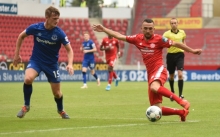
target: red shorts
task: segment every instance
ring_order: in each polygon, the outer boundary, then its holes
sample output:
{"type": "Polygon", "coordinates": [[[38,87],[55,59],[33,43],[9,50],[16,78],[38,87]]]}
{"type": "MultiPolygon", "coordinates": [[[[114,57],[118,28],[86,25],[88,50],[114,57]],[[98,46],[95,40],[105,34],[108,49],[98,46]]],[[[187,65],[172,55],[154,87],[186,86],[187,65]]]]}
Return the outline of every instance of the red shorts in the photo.
{"type": "Polygon", "coordinates": [[[114,67],[115,63],[117,59],[115,56],[110,58],[109,58],[106,60],[108,65],[114,67]]]}
{"type": "Polygon", "coordinates": [[[162,68],[158,69],[160,70],[154,72],[153,74],[148,76],[149,80],[148,81],[148,93],[150,104],[151,105],[157,104],[158,103],[162,103],[162,95],[155,93],[150,90],[150,85],[153,81],[158,80],[156,81],[160,81],[161,85],[163,86],[165,82],[166,82],[168,77],[167,73],[167,69],[166,68],[162,66],[162,68]]]}

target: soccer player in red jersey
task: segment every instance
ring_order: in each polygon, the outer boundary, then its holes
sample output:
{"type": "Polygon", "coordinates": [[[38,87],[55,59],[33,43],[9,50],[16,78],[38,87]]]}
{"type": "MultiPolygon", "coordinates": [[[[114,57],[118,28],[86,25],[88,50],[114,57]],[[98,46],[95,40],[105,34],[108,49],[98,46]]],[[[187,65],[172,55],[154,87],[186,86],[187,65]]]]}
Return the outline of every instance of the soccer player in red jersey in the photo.
{"type": "Polygon", "coordinates": [[[167,70],[164,66],[163,64],[162,53],[163,48],[169,48],[170,46],[174,46],[182,49],[186,51],[191,53],[200,55],[203,51],[200,49],[193,49],[182,43],[172,41],[160,35],[156,34],[154,34],[155,29],[154,26],[154,21],[151,19],[145,19],[142,24],[141,29],[142,33],[134,35],[128,36],[123,35],[117,32],[104,27],[101,25],[93,25],[93,29],[96,31],[100,32],[104,32],[120,40],[126,41],[136,46],[140,51],[142,55],[144,64],[145,64],[147,70],[148,78],[148,90],[150,105],[154,105],[160,107],[162,111],[162,115],[166,116],[169,115],[179,115],[182,121],[184,122],[189,112],[190,103],[186,100],[183,100],[166,88],[164,86],[165,81],[166,83],[167,77],[167,70]],[[180,105],[184,108],[182,109],[176,109],[163,106],[162,105],[162,96],[173,99],[174,100],[180,105]]]}
{"type": "Polygon", "coordinates": [[[111,89],[111,85],[113,77],[114,77],[115,81],[115,86],[118,86],[118,83],[120,79],[117,75],[113,69],[118,56],[120,55],[119,48],[119,41],[111,36],[112,35],[108,35],[108,37],[103,38],[103,40],[101,44],[100,49],[101,51],[105,51],[106,63],[107,61],[109,74],[108,80],[108,84],[106,88],[107,92],[108,91],[111,89]]]}

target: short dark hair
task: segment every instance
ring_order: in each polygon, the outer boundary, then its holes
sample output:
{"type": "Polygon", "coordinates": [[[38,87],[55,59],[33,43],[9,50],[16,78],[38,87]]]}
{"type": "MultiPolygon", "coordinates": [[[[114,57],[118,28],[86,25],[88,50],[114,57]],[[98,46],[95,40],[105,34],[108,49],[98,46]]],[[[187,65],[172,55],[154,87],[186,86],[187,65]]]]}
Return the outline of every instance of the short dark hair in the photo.
{"type": "Polygon", "coordinates": [[[146,19],[142,22],[153,23],[154,25],[154,21],[152,19],[148,18],[146,19]]]}

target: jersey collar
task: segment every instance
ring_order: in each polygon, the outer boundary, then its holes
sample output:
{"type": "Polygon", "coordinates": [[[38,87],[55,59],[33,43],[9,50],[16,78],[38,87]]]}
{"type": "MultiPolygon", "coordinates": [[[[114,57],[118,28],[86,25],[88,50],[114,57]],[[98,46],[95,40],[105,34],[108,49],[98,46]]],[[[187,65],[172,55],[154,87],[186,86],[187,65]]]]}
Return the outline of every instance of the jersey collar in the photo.
{"type": "Polygon", "coordinates": [[[177,34],[179,32],[179,28],[176,33],[172,31],[172,30],[171,28],[171,32],[175,34],[177,34]]]}

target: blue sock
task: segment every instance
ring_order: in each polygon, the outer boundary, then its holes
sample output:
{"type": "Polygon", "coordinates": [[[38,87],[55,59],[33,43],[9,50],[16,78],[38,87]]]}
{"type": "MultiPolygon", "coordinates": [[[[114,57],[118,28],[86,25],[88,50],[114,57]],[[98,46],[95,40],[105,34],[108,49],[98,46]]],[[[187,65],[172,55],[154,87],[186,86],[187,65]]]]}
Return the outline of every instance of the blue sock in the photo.
{"type": "Polygon", "coordinates": [[[30,106],[30,100],[33,88],[32,89],[32,84],[30,85],[28,85],[24,83],[23,86],[24,100],[25,101],[24,104],[26,106],[30,106]]]}
{"type": "Polygon", "coordinates": [[[86,72],[82,72],[83,76],[83,83],[86,84],[86,72]]]}
{"type": "Polygon", "coordinates": [[[98,77],[96,73],[95,72],[93,76],[95,77],[96,80],[98,77]]]}
{"type": "Polygon", "coordinates": [[[57,103],[57,107],[58,111],[63,111],[63,96],[62,94],[61,98],[56,98],[54,97],[55,102],[57,103]]]}

